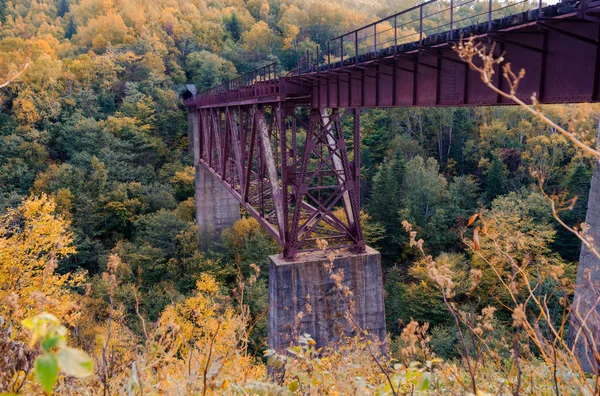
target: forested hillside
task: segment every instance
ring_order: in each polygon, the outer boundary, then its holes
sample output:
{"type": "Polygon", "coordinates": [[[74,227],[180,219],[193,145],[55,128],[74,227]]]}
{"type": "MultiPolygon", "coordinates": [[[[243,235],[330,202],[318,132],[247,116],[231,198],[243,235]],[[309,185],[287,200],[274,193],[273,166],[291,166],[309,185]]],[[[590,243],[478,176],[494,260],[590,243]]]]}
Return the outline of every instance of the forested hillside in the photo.
{"type": "MultiPolygon", "coordinates": [[[[242,218],[216,242],[199,246],[200,235],[194,221],[194,171],[189,147],[186,114],[179,97],[183,84],[194,83],[200,91],[275,61],[282,74],[295,68],[300,55],[338,34],[413,5],[415,1],[221,0],[0,0],[0,80],[11,82],[0,90],[0,370],[0,392],[42,394],[43,381],[34,381],[33,360],[41,350],[21,322],[43,311],[53,314],[63,324],[69,344],[88,352],[94,366],[93,375],[82,380],[61,374],[54,391],[63,394],[198,394],[213,393],[303,394],[355,394],[424,391],[461,394],[473,391],[476,377],[480,391],[535,394],[581,390],[585,379],[570,380],[571,370],[558,376],[535,342],[527,341],[527,328],[510,307],[515,296],[527,306],[526,286],[532,284],[547,293],[548,318],[538,319],[536,330],[546,332],[545,321],[560,323],[564,307],[572,295],[581,241],[553,218],[549,202],[537,184],[542,174],[546,193],[563,192],[565,199],[577,197],[570,210],[560,214],[571,227],[585,221],[593,159],[574,147],[560,134],[520,108],[419,108],[366,110],[362,114],[362,200],[367,243],[381,251],[385,276],[387,328],[390,335],[389,356],[372,355],[368,342],[358,337],[318,356],[309,337],[303,335],[289,357],[271,356],[271,363],[287,368],[273,377],[267,376],[266,327],[268,255],[278,252],[278,247],[252,218],[242,218]],[[464,230],[476,211],[487,227],[476,255],[464,230]],[[450,297],[432,274],[424,254],[432,256],[452,283],[450,297]],[[519,281],[509,263],[527,261],[529,278],[519,281]],[[494,246],[510,246],[505,258],[494,246]],[[421,252],[415,239],[423,239],[421,252]]],[[[595,145],[598,105],[545,105],[543,113],[565,127],[575,119],[584,143],[595,145]]]]}

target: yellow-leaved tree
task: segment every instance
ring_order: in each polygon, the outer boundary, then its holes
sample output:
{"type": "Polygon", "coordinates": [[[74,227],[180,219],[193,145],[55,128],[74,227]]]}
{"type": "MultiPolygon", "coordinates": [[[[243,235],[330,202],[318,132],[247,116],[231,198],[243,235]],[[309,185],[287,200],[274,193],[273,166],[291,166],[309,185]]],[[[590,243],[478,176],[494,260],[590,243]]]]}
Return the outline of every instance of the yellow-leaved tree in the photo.
{"type": "MultiPolygon", "coordinates": [[[[127,332],[123,332],[121,328],[115,328],[111,336],[121,340],[110,339],[106,344],[110,355],[106,360],[107,371],[100,376],[106,391],[121,389],[128,389],[130,393],[175,395],[182,394],[199,394],[197,395],[232,393],[247,394],[244,388],[258,378],[266,378],[266,367],[240,347],[245,341],[245,319],[234,308],[229,298],[223,294],[223,287],[209,274],[202,274],[196,285],[197,289],[195,293],[183,301],[173,303],[167,306],[156,323],[147,323],[141,320],[145,341],[137,346],[137,353],[127,356],[120,354],[118,359],[112,359],[113,345],[124,344],[127,332]]],[[[87,391],[92,393],[100,387],[99,383],[87,382],[87,391]]],[[[121,320],[116,317],[113,324],[120,326],[121,320]]],[[[135,345],[131,345],[130,351],[136,351],[135,345]]],[[[105,333],[100,337],[105,337],[110,333],[105,333]]]]}
{"type": "MultiPolygon", "coordinates": [[[[43,311],[53,314],[64,323],[74,324],[78,315],[77,298],[70,288],[80,285],[85,281],[85,273],[60,275],[56,271],[59,260],[75,252],[73,245],[73,236],[69,230],[69,222],[55,213],[56,205],[51,198],[44,194],[38,197],[29,197],[18,208],[9,210],[6,214],[0,217],[0,316],[16,329],[21,329],[20,320],[33,316],[43,311]]],[[[13,335],[17,339],[25,339],[29,335],[17,333],[13,335]]]]}

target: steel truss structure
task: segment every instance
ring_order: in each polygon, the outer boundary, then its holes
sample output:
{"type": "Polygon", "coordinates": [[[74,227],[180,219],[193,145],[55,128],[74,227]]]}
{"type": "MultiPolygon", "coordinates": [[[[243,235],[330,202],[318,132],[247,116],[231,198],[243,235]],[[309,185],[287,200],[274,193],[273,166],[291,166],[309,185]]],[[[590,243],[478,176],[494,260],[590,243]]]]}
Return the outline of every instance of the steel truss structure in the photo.
{"type": "Polygon", "coordinates": [[[316,247],[316,238],[326,239],[336,246],[348,246],[361,253],[365,247],[360,221],[360,111],[355,109],[340,114],[339,109],[326,110],[297,106],[286,107],[280,103],[200,109],[196,113],[200,149],[200,163],[209,169],[241,204],[282,246],[284,257],[292,257],[301,249],[316,247]],[[353,159],[350,161],[342,120],[347,117],[351,118],[352,124],[350,136],[353,159]],[[334,210],[339,206],[344,210],[334,210]]]}
{"type": "MultiPolygon", "coordinates": [[[[507,100],[483,85],[477,72],[473,71],[451,50],[458,38],[466,34],[487,43],[495,42],[498,55],[506,53],[505,59],[513,64],[513,70],[527,69],[527,76],[520,84],[519,97],[528,102],[534,91],[540,103],[600,102],[600,1],[587,0],[545,7],[537,0],[529,10],[506,16],[506,6],[494,10],[496,4],[489,0],[489,7],[475,25],[466,26],[472,19],[456,19],[464,7],[476,0],[454,1],[432,0],[331,40],[326,51],[317,51],[312,63],[307,55],[296,70],[286,76],[278,76],[276,64],[268,65],[231,81],[187,98],[185,104],[195,120],[193,131],[199,146],[197,162],[206,167],[282,246],[284,258],[292,258],[299,250],[315,248],[317,238],[328,239],[331,246],[349,246],[359,252],[366,249],[360,222],[360,108],[380,107],[435,106],[469,106],[510,104],[507,100]],[[426,27],[427,18],[449,12],[450,22],[434,27],[426,27]],[[412,42],[398,33],[407,26],[411,27],[412,42]]],[[[493,81],[500,89],[504,89],[500,73],[497,69],[493,81]]]]}

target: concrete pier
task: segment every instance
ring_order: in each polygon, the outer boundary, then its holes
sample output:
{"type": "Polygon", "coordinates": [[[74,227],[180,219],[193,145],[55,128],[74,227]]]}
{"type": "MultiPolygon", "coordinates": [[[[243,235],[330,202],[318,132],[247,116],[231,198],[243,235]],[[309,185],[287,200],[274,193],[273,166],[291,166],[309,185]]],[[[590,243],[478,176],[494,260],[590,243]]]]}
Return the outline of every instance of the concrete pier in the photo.
{"type": "Polygon", "coordinates": [[[194,112],[188,112],[188,123],[191,127],[191,133],[193,144],[195,171],[196,220],[202,238],[217,238],[223,229],[230,227],[240,218],[240,207],[239,203],[233,196],[221,183],[218,178],[214,175],[203,165],[199,163],[200,159],[200,129],[198,113],[194,112]]]}
{"type": "MultiPolygon", "coordinates": [[[[270,256],[269,279],[269,300],[268,339],[269,347],[281,352],[287,347],[296,335],[310,334],[316,342],[318,347],[324,346],[340,339],[344,335],[355,335],[356,331],[348,323],[344,316],[346,311],[342,300],[336,290],[334,282],[325,268],[325,264],[330,262],[323,251],[299,253],[293,261],[287,261],[278,256],[270,256]]],[[[334,261],[334,272],[340,269],[344,271],[343,283],[353,292],[354,310],[353,316],[362,329],[369,330],[370,334],[384,340],[386,335],[383,293],[383,281],[380,254],[368,246],[365,254],[356,254],[342,250],[334,261]]]]}
{"type": "Polygon", "coordinates": [[[218,237],[223,229],[230,227],[241,218],[240,213],[240,207],[239,203],[233,196],[210,171],[200,164],[195,166],[196,204],[196,220],[201,236],[206,236],[208,235],[218,237]]]}
{"type": "MultiPolygon", "coordinates": [[[[595,373],[600,363],[595,361],[595,353],[600,353],[600,306],[597,301],[600,294],[600,259],[586,245],[582,244],[573,304],[571,311],[571,327],[569,333],[569,339],[571,346],[575,345],[575,350],[582,368],[588,372],[595,373]]],[[[600,161],[595,161],[593,175],[591,182],[586,220],[589,229],[586,235],[592,238],[595,250],[600,251],[600,161]]],[[[599,132],[598,136],[599,140],[598,150],[600,148],[600,123],[598,127],[599,132]]]]}

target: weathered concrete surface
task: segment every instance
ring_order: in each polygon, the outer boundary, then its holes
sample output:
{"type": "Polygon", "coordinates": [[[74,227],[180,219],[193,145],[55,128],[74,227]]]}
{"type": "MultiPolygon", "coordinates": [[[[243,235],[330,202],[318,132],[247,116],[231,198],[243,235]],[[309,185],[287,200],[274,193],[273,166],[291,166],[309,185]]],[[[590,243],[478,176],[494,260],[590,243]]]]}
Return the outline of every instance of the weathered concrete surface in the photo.
{"type": "Polygon", "coordinates": [[[231,226],[240,219],[240,207],[239,203],[211,172],[201,165],[196,165],[195,183],[196,185],[196,221],[201,235],[211,235],[218,236],[222,230],[231,226]]]}
{"type": "MultiPolygon", "coordinates": [[[[600,355],[600,259],[582,243],[578,273],[572,312],[569,337],[572,344],[576,342],[577,336],[576,350],[583,368],[589,372],[596,372],[596,368],[600,363],[595,362],[590,344],[586,340],[583,329],[588,328],[588,337],[593,337],[600,355]],[[581,318],[587,317],[584,328],[581,325],[581,318]]],[[[596,162],[591,183],[586,221],[590,228],[588,234],[593,238],[596,250],[600,252],[600,163],[596,162]]]]}
{"type": "MultiPolygon", "coordinates": [[[[316,342],[318,347],[324,346],[339,339],[342,334],[352,335],[356,333],[344,317],[345,310],[343,302],[336,291],[334,284],[325,268],[325,264],[329,262],[324,252],[299,253],[294,261],[288,262],[278,256],[270,256],[269,279],[269,331],[268,338],[269,346],[278,351],[284,351],[295,335],[310,334],[316,342]],[[296,327],[297,318],[301,312],[302,316],[296,327]]],[[[372,335],[384,340],[386,335],[383,293],[383,281],[380,254],[369,246],[365,254],[354,254],[343,250],[334,261],[334,272],[342,268],[344,273],[343,284],[349,287],[353,294],[355,321],[364,329],[368,330],[372,335]]]]}
{"type": "Polygon", "coordinates": [[[200,234],[203,238],[217,238],[222,230],[233,225],[236,221],[240,219],[240,204],[211,172],[199,163],[200,158],[199,121],[198,114],[194,112],[189,112],[188,117],[189,123],[192,127],[193,146],[195,170],[196,216],[196,222],[199,228],[200,234]]]}

